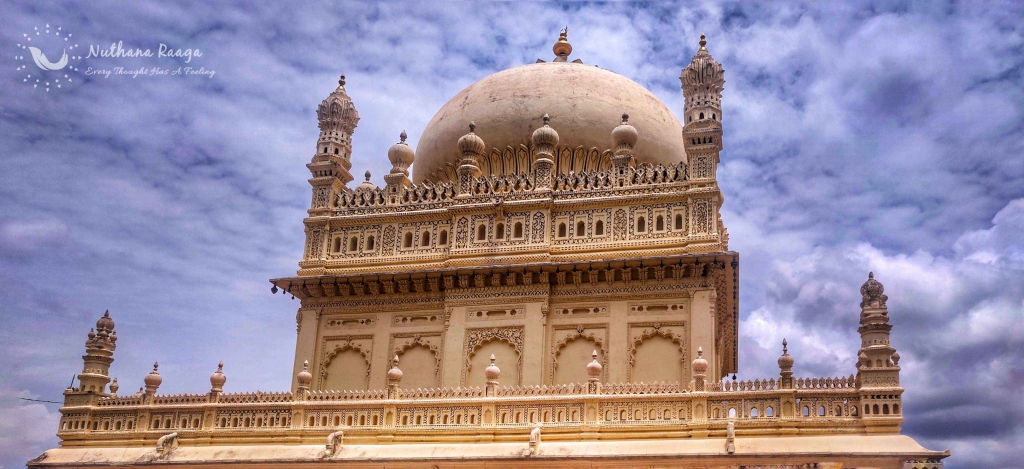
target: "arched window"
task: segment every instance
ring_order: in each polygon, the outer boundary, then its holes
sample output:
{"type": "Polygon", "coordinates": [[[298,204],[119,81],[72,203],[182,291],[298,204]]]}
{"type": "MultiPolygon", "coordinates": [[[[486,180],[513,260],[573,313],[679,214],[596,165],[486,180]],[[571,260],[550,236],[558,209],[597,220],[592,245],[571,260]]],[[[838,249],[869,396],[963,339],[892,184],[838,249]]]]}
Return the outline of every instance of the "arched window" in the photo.
{"type": "Polygon", "coordinates": [[[645,217],[639,217],[637,221],[637,226],[636,230],[638,233],[642,233],[646,232],[646,222],[645,217]]]}
{"type": "Polygon", "coordinates": [[[768,408],[767,406],[765,413],[766,417],[774,417],[774,411],[773,407],[769,406],[768,408]]]}
{"type": "Polygon", "coordinates": [[[699,119],[704,119],[704,114],[702,111],[699,115],[699,119]]]}
{"type": "Polygon", "coordinates": [[[893,414],[899,414],[899,404],[893,404],[893,414]]]}
{"type": "Polygon", "coordinates": [[[566,237],[567,235],[567,228],[565,223],[560,223],[558,229],[558,237],[566,237]]]}
{"type": "Polygon", "coordinates": [[[411,248],[413,243],[413,236],[412,232],[406,232],[404,235],[403,243],[403,247],[407,248],[411,248]]]}
{"type": "Polygon", "coordinates": [[[441,246],[447,245],[448,243],[448,234],[447,230],[441,230],[439,234],[438,240],[438,244],[441,246]]]}
{"type": "Polygon", "coordinates": [[[335,148],[334,153],[335,155],[339,154],[339,149],[335,148]]]}
{"type": "Polygon", "coordinates": [[[874,404],[872,407],[872,414],[876,415],[879,414],[879,408],[878,404],[874,404]]]}
{"type": "Polygon", "coordinates": [[[335,238],[333,246],[333,252],[340,252],[341,250],[341,245],[342,241],[341,238],[335,238]]]}
{"type": "Polygon", "coordinates": [[[487,233],[486,225],[479,225],[477,231],[477,241],[481,241],[486,239],[486,231],[487,233]]]}
{"type": "Polygon", "coordinates": [[[370,251],[374,250],[375,248],[375,236],[371,235],[367,237],[366,244],[366,249],[370,251]]]}
{"type": "Polygon", "coordinates": [[[715,112],[714,114],[713,112],[712,117],[713,120],[717,120],[715,112]]]}
{"type": "Polygon", "coordinates": [[[505,226],[503,223],[499,223],[496,225],[495,238],[497,240],[503,240],[505,237],[505,226]]]}
{"type": "Polygon", "coordinates": [[[600,236],[604,235],[604,224],[603,220],[596,220],[595,225],[594,232],[595,236],[600,236]]]}
{"type": "Polygon", "coordinates": [[[824,406],[819,406],[818,412],[818,416],[820,416],[822,417],[826,415],[826,410],[824,406]]]}
{"type": "Polygon", "coordinates": [[[586,236],[585,222],[581,221],[578,221],[576,225],[576,229],[575,236],[586,236]]]}
{"type": "Polygon", "coordinates": [[[682,230],[683,228],[683,218],[682,214],[677,214],[675,215],[675,219],[674,226],[675,230],[682,230]]]}
{"type": "Polygon", "coordinates": [[[352,237],[349,242],[349,246],[348,250],[351,251],[356,251],[358,247],[358,238],[354,237],[352,237]]]}
{"type": "Polygon", "coordinates": [[[658,231],[663,231],[664,229],[664,218],[662,215],[658,215],[656,218],[655,230],[658,231]]]}
{"type": "Polygon", "coordinates": [[[728,413],[728,417],[731,418],[736,418],[736,409],[734,408],[729,408],[728,413]]]}
{"type": "Polygon", "coordinates": [[[522,238],[523,236],[523,224],[520,222],[516,222],[514,225],[513,233],[513,237],[517,239],[522,238]]]}
{"type": "Polygon", "coordinates": [[[421,240],[421,247],[426,247],[430,245],[430,236],[431,236],[429,231],[426,231],[422,233],[421,240]]]}
{"type": "Polygon", "coordinates": [[[882,409],[882,414],[884,415],[888,415],[889,413],[889,405],[887,404],[883,404],[882,409]]]}
{"type": "Polygon", "coordinates": [[[750,411],[749,416],[753,418],[759,417],[758,416],[758,410],[755,406],[755,408],[751,408],[750,411]]]}
{"type": "Polygon", "coordinates": [[[808,406],[804,406],[803,408],[803,412],[802,413],[804,417],[808,417],[810,415],[810,411],[808,406]]]}

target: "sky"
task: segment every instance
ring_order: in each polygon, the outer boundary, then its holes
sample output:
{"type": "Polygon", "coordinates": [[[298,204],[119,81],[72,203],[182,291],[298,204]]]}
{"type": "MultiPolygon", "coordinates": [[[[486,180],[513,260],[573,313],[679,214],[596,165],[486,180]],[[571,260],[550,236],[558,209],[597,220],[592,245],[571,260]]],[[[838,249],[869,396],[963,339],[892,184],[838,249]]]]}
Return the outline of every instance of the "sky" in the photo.
{"type": "Polygon", "coordinates": [[[14,468],[54,445],[60,406],[26,399],[57,401],[82,364],[86,334],[106,309],[115,318],[119,338],[112,373],[131,394],[158,360],[165,393],[205,392],[218,361],[225,361],[226,391],[285,390],[289,387],[298,301],[270,293],[267,279],[294,274],[303,246],[302,220],[310,200],[307,168],[318,136],[315,108],[334,88],[342,72],[361,119],[354,135],[353,175],[370,170],[377,185],[390,167],[385,154],[404,129],[413,147],[433,113],[462,88],[496,71],[552,57],[551,45],[567,24],[574,56],[626,76],[645,86],[680,116],[683,103],[678,77],[706,32],[710,52],[727,70],[723,104],[724,148],[718,175],[725,199],[721,214],[741,259],[740,379],[777,376],[781,341],[787,337],[797,377],[850,375],[856,362],[859,288],[871,270],[885,286],[904,385],[905,432],[932,450],[953,450],[946,468],[1020,468],[1024,435],[1024,86],[1024,6],[1015,2],[476,3],[462,2],[309,3],[45,2],[0,2],[0,218],[0,468],[14,468]],[[34,37],[51,62],[68,50],[69,75],[39,70],[24,46],[34,37]],[[120,42],[124,49],[152,49],[154,57],[75,58],[120,42]],[[165,69],[157,75],[87,74],[88,68],[165,69]],[[190,57],[157,57],[160,43],[172,50],[199,50],[190,57]]]}

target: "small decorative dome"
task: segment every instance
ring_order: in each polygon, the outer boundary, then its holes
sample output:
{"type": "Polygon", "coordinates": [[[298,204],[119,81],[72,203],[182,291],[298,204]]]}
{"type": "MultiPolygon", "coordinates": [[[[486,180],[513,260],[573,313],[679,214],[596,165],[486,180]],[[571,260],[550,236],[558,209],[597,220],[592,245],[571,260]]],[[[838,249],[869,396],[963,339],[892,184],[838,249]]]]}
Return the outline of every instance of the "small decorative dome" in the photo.
{"type": "Polygon", "coordinates": [[[109,386],[110,393],[112,394],[116,394],[119,388],[119,386],[117,378],[115,377],[109,386]]]}
{"type": "Polygon", "coordinates": [[[894,366],[898,366],[898,365],[900,358],[898,351],[894,351],[893,355],[891,357],[894,366]]]}
{"type": "Polygon", "coordinates": [[[603,369],[602,365],[598,362],[597,357],[598,355],[596,349],[592,353],[592,362],[588,363],[586,367],[588,376],[591,378],[598,378],[601,374],[603,369]]]}
{"type": "Polygon", "coordinates": [[[220,361],[217,368],[216,372],[212,374],[210,378],[211,388],[211,392],[222,392],[224,384],[226,383],[226,377],[223,372],[223,361],[220,361]]]}
{"type": "Polygon", "coordinates": [[[341,75],[339,82],[339,86],[318,106],[317,113],[320,131],[326,131],[343,132],[348,134],[352,133],[359,120],[358,114],[351,99],[347,94],[345,88],[345,76],[341,75]]]}
{"type": "Polygon", "coordinates": [[[702,358],[702,347],[698,347],[698,357],[692,361],[692,370],[695,375],[702,375],[706,373],[708,366],[708,361],[702,358]]]}
{"type": "Polygon", "coordinates": [[[884,292],[884,286],[873,277],[873,272],[869,272],[868,280],[863,284],[860,290],[862,297],[861,308],[881,308],[886,306],[887,296],[883,294],[884,292]]]}
{"type": "Polygon", "coordinates": [[[112,332],[115,325],[114,321],[110,317],[108,309],[101,318],[97,321],[96,326],[96,330],[99,331],[112,332]]]}
{"type": "Polygon", "coordinates": [[[495,364],[496,360],[495,356],[492,354],[490,358],[490,364],[485,370],[485,376],[488,381],[496,381],[500,376],[500,371],[499,367],[495,364]]]}
{"type": "Polygon", "coordinates": [[[471,153],[477,155],[481,155],[485,149],[485,144],[483,140],[474,133],[476,126],[474,122],[470,122],[469,127],[470,131],[459,139],[457,143],[460,154],[471,153]]]}
{"type": "Polygon", "coordinates": [[[399,173],[409,174],[408,169],[413,163],[415,158],[415,154],[413,150],[406,142],[407,135],[404,129],[400,135],[400,142],[392,145],[388,152],[388,157],[393,166],[391,172],[392,174],[399,173]]]}
{"type": "Polygon", "coordinates": [[[303,370],[297,374],[297,381],[299,386],[308,388],[312,380],[312,375],[309,371],[309,365],[308,360],[305,360],[303,364],[303,370]]]}
{"type": "Polygon", "coordinates": [[[782,369],[791,369],[794,364],[794,358],[788,354],[787,342],[785,338],[783,341],[783,354],[779,357],[778,362],[778,366],[782,369]]]}
{"type": "Polygon", "coordinates": [[[356,187],[356,191],[368,190],[372,190],[378,188],[374,184],[370,182],[371,175],[370,171],[366,171],[364,175],[366,180],[356,187]]]}
{"type": "Polygon", "coordinates": [[[95,330],[92,328],[90,328],[90,330],[87,336],[89,340],[95,339],[96,335],[95,330]]]}
{"type": "Polygon", "coordinates": [[[387,373],[387,378],[389,382],[394,382],[396,385],[403,378],[404,374],[398,367],[399,357],[395,355],[392,362],[392,367],[387,373]]]}
{"type": "Polygon", "coordinates": [[[155,361],[153,370],[144,378],[144,382],[147,388],[154,388],[154,389],[162,384],[162,378],[158,371],[158,363],[155,361]]]}
{"type": "Polygon", "coordinates": [[[622,148],[624,146],[631,148],[636,145],[638,138],[638,133],[635,127],[628,124],[629,115],[623,112],[621,124],[614,128],[612,132],[612,136],[613,148],[618,149],[622,148]]]}
{"type": "Polygon", "coordinates": [[[559,142],[559,135],[554,129],[549,126],[550,118],[548,114],[544,114],[543,119],[543,125],[535,130],[532,135],[532,141],[535,147],[538,151],[544,150],[550,153],[553,148],[559,142]]]}

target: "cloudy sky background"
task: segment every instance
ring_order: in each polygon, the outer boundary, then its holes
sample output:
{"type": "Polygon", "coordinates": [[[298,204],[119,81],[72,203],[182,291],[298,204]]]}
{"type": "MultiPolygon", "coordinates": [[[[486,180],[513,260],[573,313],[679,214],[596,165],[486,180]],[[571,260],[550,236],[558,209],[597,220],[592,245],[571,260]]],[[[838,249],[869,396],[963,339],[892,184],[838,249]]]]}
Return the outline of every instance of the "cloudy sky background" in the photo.
{"type": "MultiPolygon", "coordinates": [[[[132,393],[157,359],[164,382],[161,393],[204,392],[218,360],[224,360],[228,391],[286,389],[290,380],[296,301],[269,294],[268,278],[293,274],[303,246],[302,220],[310,199],[306,168],[317,139],[315,107],[334,87],[342,71],[362,119],[355,134],[354,175],[369,169],[378,185],[387,169],[386,151],[404,128],[413,144],[435,111],[457,91],[492,72],[549,57],[558,30],[568,23],[574,56],[635,79],[680,113],[679,71],[695,52],[699,33],[707,32],[710,51],[726,68],[724,103],[725,147],[718,177],[726,197],[722,215],[741,258],[740,378],[775,377],[781,339],[788,338],[799,376],[848,375],[854,370],[859,289],[871,269],[886,288],[906,392],[904,431],[932,450],[952,449],[947,467],[1022,467],[1019,450],[1024,444],[1024,163],[1024,9],[1018,3],[930,2],[718,4],[392,3],[282,6],[240,2],[232,7],[156,2],[150,4],[5,2],[0,5],[0,84],[0,357],[0,467],[13,469],[56,443],[57,406],[18,399],[57,400],[81,365],[85,335],[106,308],[115,317],[119,339],[113,371],[124,393],[132,393]],[[198,48],[204,54],[187,65],[217,72],[208,77],[72,77],[72,84],[47,92],[23,82],[21,36],[47,24],[64,28],[80,45],[198,48]]],[[[84,59],[91,66],[178,68],[180,58],[84,59]]]]}

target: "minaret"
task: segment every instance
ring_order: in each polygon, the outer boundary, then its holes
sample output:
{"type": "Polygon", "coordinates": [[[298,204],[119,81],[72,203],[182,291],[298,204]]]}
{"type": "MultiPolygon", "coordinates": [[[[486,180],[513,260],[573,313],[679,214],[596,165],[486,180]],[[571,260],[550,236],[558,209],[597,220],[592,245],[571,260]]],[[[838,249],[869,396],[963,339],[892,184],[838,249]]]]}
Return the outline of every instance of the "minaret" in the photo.
{"type": "Polygon", "coordinates": [[[109,311],[105,311],[104,316],[97,321],[95,330],[90,330],[86,344],[86,355],[82,356],[84,363],[83,371],[78,375],[79,391],[102,394],[106,394],[106,385],[111,381],[109,377],[109,367],[114,360],[113,356],[116,346],[117,337],[114,328],[114,321],[110,318],[109,311]]]}
{"type": "Polygon", "coordinates": [[[352,135],[359,120],[359,115],[345,89],[345,75],[339,78],[339,86],[316,108],[320,131],[316,152],[311,162],[307,166],[313,176],[309,181],[313,188],[313,199],[311,205],[311,211],[327,210],[338,192],[345,190],[345,184],[354,179],[349,171],[351,167],[352,135]]]}
{"type": "Polygon", "coordinates": [[[713,189],[714,197],[692,200],[690,206],[689,236],[716,236],[726,249],[729,235],[721,221],[719,212],[723,199],[717,186],[716,173],[722,147],[722,130],[721,95],[725,81],[723,67],[708,53],[705,36],[701,35],[700,48],[687,67],[683,69],[680,78],[685,104],[683,136],[688,168],[688,177],[692,184],[703,189],[713,189]]]}
{"type": "Polygon", "coordinates": [[[900,386],[899,375],[899,356],[890,343],[890,334],[892,327],[889,323],[888,311],[886,305],[887,297],[884,293],[884,286],[873,277],[873,273],[869,273],[868,279],[862,286],[860,290],[862,297],[859,332],[861,337],[861,347],[858,353],[857,384],[860,391],[862,415],[867,419],[897,419],[893,425],[898,425],[901,418],[901,397],[903,390],[900,386]]]}
{"type": "Polygon", "coordinates": [[[700,48],[687,67],[683,69],[680,78],[685,104],[683,137],[689,166],[689,176],[691,180],[714,180],[721,149],[722,126],[721,95],[725,81],[723,68],[707,51],[705,35],[701,35],[700,48]]]}

